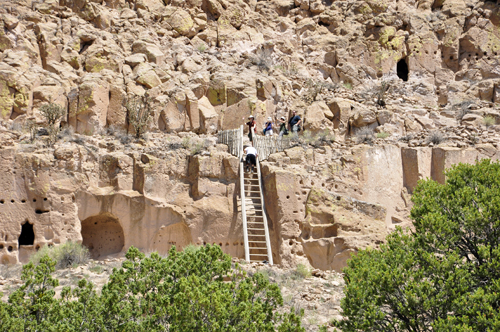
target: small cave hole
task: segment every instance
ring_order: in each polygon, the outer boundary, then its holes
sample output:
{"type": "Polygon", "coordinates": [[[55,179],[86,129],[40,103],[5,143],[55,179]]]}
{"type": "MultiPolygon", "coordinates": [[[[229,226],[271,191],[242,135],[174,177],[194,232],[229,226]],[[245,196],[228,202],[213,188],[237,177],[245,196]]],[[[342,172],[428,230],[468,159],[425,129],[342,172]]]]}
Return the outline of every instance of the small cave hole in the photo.
{"type": "Polygon", "coordinates": [[[4,245],[2,244],[0,244],[0,250],[4,248],[4,245]]]}
{"type": "Polygon", "coordinates": [[[0,204],[4,204],[5,202],[2,198],[0,201],[0,204]]]}
{"type": "Polygon", "coordinates": [[[8,249],[9,252],[12,252],[13,251],[13,247],[11,246],[9,246],[8,249]]]}
{"type": "Polygon", "coordinates": [[[402,79],[404,81],[408,81],[408,77],[409,71],[408,66],[406,62],[406,59],[402,59],[398,61],[397,66],[397,73],[398,77],[402,79]]]}
{"type": "Polygon", "coordinates": [[[322,26],[329,27],[329,24],[325,23],[321,21],[320,22],[319,20],[318,25],[322,26]]]}
{"type": "Polygon", "coordinates": [[[18,240],[19,246],[24,245],[33,245],[35,237],[35,235],[33,229],[33,225],[26,221],[23,225],[22,223],[22,228],[21,233],[18,240]]]}
{"type": "Polygon", "coordinates": [[[36,251],[39,251],[40,247],[40,245],[37,245],[35,248],[36,251]]]}
{"type": "Polygon", "coordinates": [[[291,197],[288,195],[287,194],[286,199],[289,199],[291,197]]]}
{"type": "Polygon", "coordinates": [[[45,201],[47,201],[47,198],[42,199],[45,201]]]}
{"type": "Polygon", "coordinates": [[[449,56],[451,57],[448,59],[453,60],[453,56],[449,56]]]}
{"type": "Polygon", "coordinates": [[[26,200],[24,199],[20,201],[23,203],[26,203],[26,200]]]}
{"type": "Polygon", "coordinates": [[[334,187],[336,188],[334,189],[338,189],[338,185],[336,183],[334,187]]]}
{"type": "Polygon", "coordinates": [[[12,198],[11,203],[15,203],[15,199],[14,201],[12,198]]]}
{"type": "Polygon", "coordinates": [[[303,180],[300,180],[300,184],[303,184],[303,180]]]}
{"type": "Polygon", "coordinates": [[[206,244],[205,240],[203,243],[204,247],[206,244]]]}
{"type": "Polygon", "coordinates": [[[33,202],[36,202],[36,199],[34,197],[33,202]]]}
{"type": "Polygon", "coordinates": [[[42,214],[47,213],[50,211],[46,210],[36,209],[35,212],[37,214],[42,214]]]}
{"type": "Polygon", "coordinates": [[[222,243],[219,243],[219,245],[222,249],[222,243]]]}
{"type": "Polygon", "coordinates": [[[81,43],[81,48],[80,46],[79,54],[81,54],[90,47],[93,43],[93,41],[89,41],[81,43]]]}

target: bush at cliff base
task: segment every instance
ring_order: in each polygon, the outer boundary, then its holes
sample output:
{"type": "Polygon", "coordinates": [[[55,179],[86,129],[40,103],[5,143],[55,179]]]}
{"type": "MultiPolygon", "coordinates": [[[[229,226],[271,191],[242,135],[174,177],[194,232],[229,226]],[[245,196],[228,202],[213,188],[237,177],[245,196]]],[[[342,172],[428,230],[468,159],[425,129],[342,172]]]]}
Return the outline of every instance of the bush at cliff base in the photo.
{"type": "Polygon", "coordinates": [[[399,229],[388,237],[387,242],[380,250],[363,250],[348,263],[348,267],[344,270],[346,283],[345,296],[341,304],[344,318],[334,324],[345,331],[500,331],[500,164],[484,160],[474,165],[459,164],[446,172],[446,181],[444,185],[431,180],[421,181],[416,188],[412,199],[415,204],[410,214],[414,222],[414,231],[399,229]]]}
{"type": "Polygon", "coordinates": [[[50,276],[55,270],[56,262],[47,256],[42,257],[38,266],[31,263],[24,266],[22,274],[23,286],[10,295],[8,303],[0,303],[0,331],[201,331],[304,331],[300,323],[300,316],[293,313],[279,313],[278,309],[284,303],[278,286],[270,283],[260,272],[249,277],[237,267],[232,269],[230,257],[222,252],[219,246],[207,246],[181,252],[171,249],[166,259],[153,252],[149,258],[132,246],[127,253],[122,268],[114,270],[108,282],[99,294],[92,283],[82,278],[75,289],[64,288],[59,299],[55,297],[54,287],[58,286],[58,281],[50,276]]]}

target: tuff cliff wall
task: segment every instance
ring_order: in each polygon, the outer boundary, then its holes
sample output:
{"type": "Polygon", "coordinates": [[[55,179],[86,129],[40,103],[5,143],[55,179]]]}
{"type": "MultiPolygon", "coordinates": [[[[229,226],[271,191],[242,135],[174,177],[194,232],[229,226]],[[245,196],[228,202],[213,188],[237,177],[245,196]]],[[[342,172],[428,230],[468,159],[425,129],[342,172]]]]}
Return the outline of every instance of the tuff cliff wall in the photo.
{"type": "MultiPolygon", "coordinates": [[[[133,143],[123,146],[114,136],[101,138],[83,137],[78,143],[59,141],[53,149],[39,148],[35,145],[14,143],[0,150],[2,163],[0,180],[3,195],[0,199],[0,262],[5,264],[26,261],[30,254],[42,246],[62,243],[69,240],[81,242],[89,248],[93,258],[124,252],[131,244],[143,250],[165,253],[174,245],[180,249],[191,243],[197,244],[214,243],[221,245],[224,251],[236,257],[244,258],[241,216],[238,204],[238,159],[226,152],[227,146],[215,144],[214,137],[201,138],[193,134],[189,139],[206,145],[204,151],[196,155],[184,148],[180,136],[154,135],[143,146],[133,143]],[[32,243],[25,242],[29,227],[33,229],[32,243]]],[[[265,199],[271,232],[273,253],[276,263],[286,266],[308,261],[314,267],[340,271],[351,254],[361,248],[378,246],[395,225],[408,226],[409,196],[417,179],[428,177],[443,181],[442,171],[453,164],[487,158],[498,159],[498,151],[491,145],[486,144],[467,149],[448,147],[424,147],[410,148],[405,144],[363,145],[336,148],[330,144],[315,146],[304,144],[270,156],[269,160],[262,163],[265,199]]]]}
{"type": "Polygon", "coordinates": [[[83,241],[95,258],[125,250],[129,245],[165,252],[173,245],[216,243],[233,256],[244,256],[237,200],[237,162],[212,136],[216,131],[237,128],[250,113],[257,117],[258,129],[270,115],[274,120],[298,110],[306,131],[295,147],[272,157],[262,165],[275,261],[288,266],[304,260],[319,268],[340,270],[351,253],[360,248],[379,245],[394,225],[408,225],[411,192],[420,178],[430,177],[443,183],[443,170],[455,163],[497,157],[500,140],[500,117],[499,94],[500,10],[494,2],[455,0],[434,1],[204,0],[41,0],[16,0],[0,3],[0,140],[1,144],[0,203],[0,263],[24,261],[40,246],[60,243],[68,240],[83,241]],[[127,118],[126,103],[132,96],[149,95],[154,114],[148,128],[149,139],[130,142],[128,135],[135,133],[127,118]],[[26,130],[31,122],[41,130],[46,124],[38,109],[46,102],[59,103],[67,111],[59,125],[64,130],[53,148],[40,134],[32,143],[26,130]],[[355,145],[364,141],[375,145],[355,145]]]}

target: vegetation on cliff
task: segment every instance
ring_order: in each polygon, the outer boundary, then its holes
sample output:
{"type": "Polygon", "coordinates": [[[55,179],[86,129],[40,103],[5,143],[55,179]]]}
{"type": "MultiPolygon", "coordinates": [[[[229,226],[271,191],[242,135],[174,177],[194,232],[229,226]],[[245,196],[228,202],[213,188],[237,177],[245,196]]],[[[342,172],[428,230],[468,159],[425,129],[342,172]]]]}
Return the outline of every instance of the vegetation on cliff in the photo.
{"type": "Polygon", "coordinates": [[[500,164],[484,160],[474,165],[460,164],[451,168],[446,174],[446,183],[442,184],[429,180],[419,182],[412,199],[415,204],[411,213],[414,224],[414,231],[398,230],[390,235],[386,244],[379,250],[364,250],[351,260],[345,270],[346,289],[342,307],[345,318],[335,324],[345,331],[500,331],[500,164]]]}
{"type": "Polygon", "coordinates": [[[47,256],[42,257],[38,265],[30,263],[23,268],[22,279],[25,284],[10,296],[8,303],[0,303],[0,331],[7,331],[284,331],[304,331],[300,323],[300,314],[277,312],[284,302],[277,284],[272,284],[261,272],[248,276],[240,269],[232,267],[231,259],[217,246],[208,246],[178,252],[173,247],[165,259],[154,252],[149,258],[132,246],[128,251],[121,269],[115,269],[101,292],[97,292],[93,284],[85,279],[81,279],[76,289],[65,287],[59,298],[55,296],[54,287],[58,286],[58,280],[51,277],[51,273],[55,271],[56,262],[47,256]]]}

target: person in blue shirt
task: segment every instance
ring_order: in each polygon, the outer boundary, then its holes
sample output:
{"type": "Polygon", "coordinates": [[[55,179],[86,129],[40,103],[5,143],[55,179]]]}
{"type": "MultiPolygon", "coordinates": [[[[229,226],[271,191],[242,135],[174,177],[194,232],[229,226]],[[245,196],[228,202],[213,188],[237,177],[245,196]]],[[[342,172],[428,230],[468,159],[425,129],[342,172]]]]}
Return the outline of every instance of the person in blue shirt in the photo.
{"type": "Polygon", "coordinates": [[[292,132],[293,133],[298,133],[299,130],[300,132],[300,126],[302,122],[302,120],[299,115],[298,116],[296,111],[293,111],[293,116],[290,118],[289,123],[289,128],[292,132]]]}
{"type": "Polygon", "coordinates": [[[273,135],[273,131],[274,125],[272,122],[272,118],[270,117],[268,117],[267,121],[264,126],[264,132],[265,136],[271,136],[273,135]]]}

